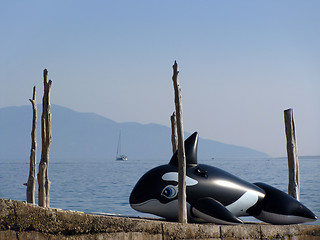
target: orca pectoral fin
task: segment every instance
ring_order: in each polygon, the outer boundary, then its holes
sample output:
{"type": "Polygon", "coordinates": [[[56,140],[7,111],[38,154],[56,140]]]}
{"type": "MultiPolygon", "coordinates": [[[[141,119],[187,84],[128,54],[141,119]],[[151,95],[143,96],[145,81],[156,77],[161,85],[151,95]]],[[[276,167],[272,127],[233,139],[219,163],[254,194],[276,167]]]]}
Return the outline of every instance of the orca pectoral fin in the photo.
{"type": "Polygon", "coordinates": [[[203,198],[192,204],[191,212],[196,216],[209,222],[212,222],[218,224],[236,224],[243,223],[240,219],[236,217],[220,203],[217,201],[211,198],[203,198]]]}

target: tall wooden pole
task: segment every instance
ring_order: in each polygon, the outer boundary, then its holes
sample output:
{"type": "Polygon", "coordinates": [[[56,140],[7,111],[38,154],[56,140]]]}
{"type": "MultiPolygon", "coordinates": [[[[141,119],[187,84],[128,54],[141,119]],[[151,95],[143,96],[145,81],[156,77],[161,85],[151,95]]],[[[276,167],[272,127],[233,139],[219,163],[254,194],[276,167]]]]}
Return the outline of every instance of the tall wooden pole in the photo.
{"type": "Polygon", "coordinates": [[[42,148],[40,164],[39,165],[38,181],[39,187],[39,206],[46,207],[50,207],[50,196],[49,198],[50,183],[48,175],[49,155],[50,145],[52,140],[51,127],[51,123],[50,100],[50,93],[52,82],[50,79],[48,82],[48,72],[46,68],[43,73],[44,77],[44,92],[42,106],[43,104],[43,109],[41,123],[42,148]]]}
{"type": "Polygon", "coordinates": [[[182,112],[181,91],[178,80],[178,76],[179,72],[177,64],[175,60],[173,67],[173,76],[172,78],[174,87],[175,99],[176,116],[177,124],[178,148],[178,191],[179,213],[179,223],[187,223],[187,217],[186,194],[186,161],[184,143],[183,119],[182,112]]]}
{"type": "Polygon", "coordinates": [[[36,141],[37,123],[37,116],[36,95],[36,86],[34,86],[33,89],[33,98],[28,100],[31,102],[33,110],[33,118],[31,136],[32,143],[31,145],[30,164],[29,175],[27,183],[26,197],[28,203],[35,204],[35,193],[36,173],[36,153],[37,145],[36,141]]]}
{"type": "Polygon", "coordinates": [[[175,153],[178,148],[177,131],[177,127],[176,114],[174,111],[173,114],[171,116],[171,128],[172,132],[171,136],[172,148],[173,155],[175,153]]]}
{"type": "Polygon", "coordinates": [[[300,191],[299,170],[299,164],[297,150],[295,131],[295,127],[293,115],[293,111],[292,109],[288,109],[284,111],[284,113],[285,129],[287,142],[287,147],[288,167],[289,175],[288,194],[298,200],[300,200],[300,191]]]}

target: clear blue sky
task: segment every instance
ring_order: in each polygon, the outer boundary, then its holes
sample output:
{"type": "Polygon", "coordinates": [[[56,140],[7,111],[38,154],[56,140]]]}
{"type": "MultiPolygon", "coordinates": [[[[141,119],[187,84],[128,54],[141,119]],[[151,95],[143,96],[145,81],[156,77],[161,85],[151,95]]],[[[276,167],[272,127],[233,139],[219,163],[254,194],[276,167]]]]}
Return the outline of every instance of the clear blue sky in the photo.
{"type": "Polygon", "coordinates": [[[33,84],[38,86],[37,100],[40,104],[42,96],[42,70],[48,68],[49,78],[53,80],[51,103],[68,107],[81,112],[94,112],[119,122],[133,121],[143,123],[157,123],[170,126],[170,114],[174,111],[172,80],[172,66],[175,59],[179,63],[185,131],[198,131],[202,137],[261,150],[273,156],[286,156],[286,150],[283,117],[283,110],[293,107],[295,120],[299,155],[320,155],[320,13],[320,1],[271,0],[265,1],[248,0],[218,1],[109,1],[54,0],[48,1],[0,1],[0,107],[30,104],[28,100],[32,95],[33,84]]]}

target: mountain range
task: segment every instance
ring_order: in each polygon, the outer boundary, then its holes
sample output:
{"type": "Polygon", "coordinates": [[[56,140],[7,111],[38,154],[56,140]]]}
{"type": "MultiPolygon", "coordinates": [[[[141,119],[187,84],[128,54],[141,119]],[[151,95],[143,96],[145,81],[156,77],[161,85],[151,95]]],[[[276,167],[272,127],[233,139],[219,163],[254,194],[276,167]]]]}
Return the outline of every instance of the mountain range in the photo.
{"type": "MultiPolygon", "coordinates": [[[[171,128],[157,124],[142,124],[134,122],[129,122],[119,123],[112,120],[93,113],[85,113],[77,112],[68,108],[56,105],[51,105],[52,121],[52,134],[53,138],[50,150],[50,159],[57,159],[85,161],[96,159],[115,159],[119,135],[121,130],[122,148],[123,153],[127,155],[129,160],[140,159],[170,159],[172,154],[171,145],[171,128]]],[[[29,159],[31,144],[32,107],[27,105],[26,106],[10,107],[0,108],[0,159],[29,159]]],[[[198,157],[202,159],[210,158],[256,158],[269,157],[264,153],[250,148],[226,144],[213,140],[205,139],[199,137],[198,157]]],[[[42,108],[38,104],[37,145],[38,143],[37,159],[40,159],[41,143],[41,138],[40,127],[42,108]]],[[[185,138],[191,134],[186,132],[185,138]]]]}

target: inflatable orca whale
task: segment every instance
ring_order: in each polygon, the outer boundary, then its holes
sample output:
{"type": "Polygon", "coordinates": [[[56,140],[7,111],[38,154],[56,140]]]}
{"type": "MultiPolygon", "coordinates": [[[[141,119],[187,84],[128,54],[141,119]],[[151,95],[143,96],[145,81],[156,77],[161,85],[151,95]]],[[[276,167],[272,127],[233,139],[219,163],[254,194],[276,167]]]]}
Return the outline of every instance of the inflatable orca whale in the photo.
{"type": "MultiPolygon", "coordinates": [[[[197,157],[198,133],[196,132],[185,141],[185,146],[187,169],[186,186],[188,221],[193,222],[212,222],[218,224],[237,224],[243,221],[237,217],[244,216],[253,216],[259,220],[273,224],[292,224],[315,221],[317,218],[311,211],[298,201],[285,193],[264,183],[256,183],[252,184],[218,168],[202,164],[198,164],[197,157]]],[[[137,183],[131,193],[129,201],[132,208],[138,211],[157,215],[170,220],[178,220],[178,161],[176,152],[172,157],[169,163],[152,169],[143,175],[137,183]]]]}

